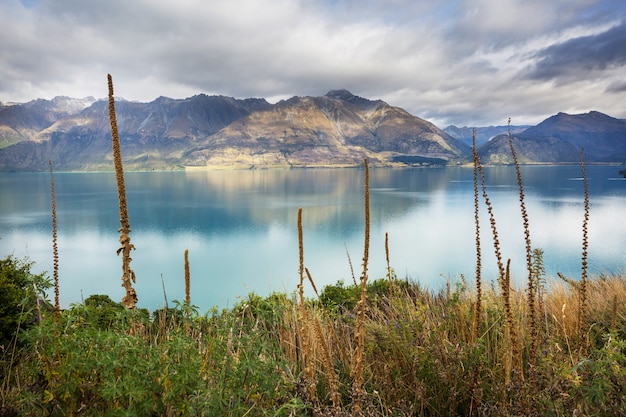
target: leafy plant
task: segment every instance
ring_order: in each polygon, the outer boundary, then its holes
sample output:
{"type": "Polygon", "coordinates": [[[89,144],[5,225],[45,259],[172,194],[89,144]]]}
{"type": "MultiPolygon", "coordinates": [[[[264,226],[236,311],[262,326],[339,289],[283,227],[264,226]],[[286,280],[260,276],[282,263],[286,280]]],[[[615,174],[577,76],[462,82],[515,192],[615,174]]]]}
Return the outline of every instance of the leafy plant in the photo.
{"type": "Polygon", "coordinates": [[[50,305],[47,300],[45,291],[53,285],[45,273],[34,274],[30,271],[34,263],[26,258],[18,259],[11,255],[0,261],[0,346],[4,347],[16,337],[16,333],[19,328],[24,329],[38,322],[38,303],[40,310],[50,309],[50,305]]]}

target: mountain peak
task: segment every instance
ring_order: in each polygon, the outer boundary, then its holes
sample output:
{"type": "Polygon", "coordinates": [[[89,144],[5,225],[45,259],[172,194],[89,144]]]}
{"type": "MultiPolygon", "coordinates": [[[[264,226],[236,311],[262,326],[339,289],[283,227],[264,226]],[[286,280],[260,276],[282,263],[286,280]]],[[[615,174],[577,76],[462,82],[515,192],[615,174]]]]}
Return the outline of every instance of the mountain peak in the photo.
{"type": "Polygon", "coordinates": [[[331,90],[324,96],[331,98],[348,101],[349,100],[355,97],[351,92],[345,89],[339,89],[337,90],[331,90]]]}
{"type": "Polygon", "coordinates": [[[363,109],[368,108],[373,104],[382,103],[380,100],[372,101],[368,99],[358,96],[354,95],[349,91],[345,89],[340,89],[338,90],[332,90],[327,93],[324,97],[329,99],[338,100],[363,109]]]}
{"type": "MultiPolygon", "coordinates": [[[[580,151],[584,148],[586,160],[596,162],[623,162],[626,158],[626,143],[624,139],[626,135],[626,123],[598,111],[591,111],[583,114],[571,114],[560,112],[552,116],[535,126],[529,128],[514,137],[518,150],[518,154],[524,162],[529,161],[554,162],[580,162],[580,151]]],[[[495,154],[494,148],[485,150],[482,154],[495,154]]],[[[497,146],[505,146],[505,140],[501,140],[497,146]]],[[[492,156],[491,161],[495,161],[492,156]]],[[[499,150],[500,154],[504,153],[499,150]]]]}
{"type": "Polygon", "coordinates": [[[571,128],[580,127],[590,128],[588,125],[595,125],[594,129],[604,129],[609,125],[613,125],[622,128],[621,121],[598,111],[593,110],[582,114],[571,114],[560,112],[548,118],[533,128],[535,130],[541,129],[546,127],[563,129],[567,126],[571,128]]]}

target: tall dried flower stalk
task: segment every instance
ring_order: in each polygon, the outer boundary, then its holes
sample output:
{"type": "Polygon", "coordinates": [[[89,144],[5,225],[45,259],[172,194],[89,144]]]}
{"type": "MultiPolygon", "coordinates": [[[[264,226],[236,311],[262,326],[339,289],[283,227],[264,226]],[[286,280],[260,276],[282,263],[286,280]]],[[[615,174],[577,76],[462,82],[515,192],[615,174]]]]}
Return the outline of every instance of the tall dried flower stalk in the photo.
{"type": "MultiPolygon", "coordinates": [[[[475,281],[476,299],[474,307],[474,313],[472,331],[472,336],[474,342],[480,337],[482,311],[482,260],[480,234],[479,205],[479,195],[478,172],[478,168],[480,164],[480,159],[477,151],[476,136],[476,129],[472,129],[472,144],[473,166],[474,211],[476,255],[475,281]]],[[[480,370],[478,366],[473,375],[473,382],[472,384],[474,392],[470,408],[470,414],[474,411],[476,407],[475,400],[480,398],[480,391],[479,387],[480,381],[480,370]]]]}
{"type": "Polygon", "coordinates": [[[547,333],[548,329],[547,315],[545,301],[545,268],[543,260],[543,250],[539,248],[535,248],[533,251],[533,273],[535,289],[537,310],[537,335],[538,339],[541,331],[547,333]],[[542,326],[538,325],[543,315],[544,325],[542,326]]]}
{"type": "MultiPolygon", "coordinates": [[[[509,267],[510,259],[507,263],[507,268],[505,269],[502,258],[496,223],[491,202],[488,195],[486,188],[485,178],[482,165],[478,159],[477,166],[481,184],[482,192],[490,219],[490,224],[493,236],[493,241],[495,253],[499,274],[498,280],[501,290],[503,296],[507,327],[506,331],[507,339],[504,343],[508,343],[512,348],[511,355],[513,355],[516,349],[516,337],[515,330],[513,326],[513,318],[512,311],[510,307],[510,271],[509,267]]],[[[507,371],[507,386],[510,381],[509,373],[507,371]]]]}
{"type": "Polygon", "coordinates": [[[476,136],[476,130],[472,129],[472,140],[473,144],[472,148],[473,160],[473,168],[474,206],[475,234],[476,242],[476,265],[475,274],[476,300],[473,326],[474,338],[476,339],[480,333],[482,308],[482,294],[481,271],[482,265],[480,235],[479,206],[478,168],[480,163],[479,156],[477,151],[476,136]]]}
{"type": "Polygon", "coordinates": [[[345,248],[346,250],[346,254],[349,266],[351,272],[351,276],[353,283],[355,287],[358,285],[356,281],[356,280],[353,267],[351,260],[351,258],[346,244],[344,243],[345,248]]]}
{"type": "Polygon", "coordinates": [[[185,249],[184,254],[184,271],[185,293],[185,301],[188,306],[192,305],[191,304],[190,293],[190,269],[188,255],[188,249],[185,249]]]}
{"type": "Polygon", "coordinates": [[[304,298],[304,280],[305,276],[304,259],[303,233],[302,218],[302,208],[299,207],[297,221],[299,252],[299,283],[298,287],[300,311],[300,331],[302,343],[302,350],[300,353],[300,357],[304,366],[304,372],[306,379],[307,394],[312,401],[316,400],[316,381],[315,370],[313,362],[312,341],[309,336],[307,312],[305,307],[304,298]]]}
{"type": "Polygon", "coordinates": [[[392,272],[390,264],[389,245],[388,232],[386,232],[385,235],[385,254],[386,258],[387,276],[388,281],[391,285],[392,281],[392,272]]]}
{"type": "Polygon", "coordinates": [[[121,247],[117,250],[117,254],[122,254],[122,285],[126,292],[122,299],[122,304],[127,308],[134,309],[138,300],[136,292],[132,285],[136,280],[135,274],[130,265],[131,260],[130,253],[135,248],[131,241],[130,234],[131,230],[129,221],[123,170],[120,142],[116,118],[112,77],[108,73],[108,85],[109,113],[112,137],[112,145],[117,184],[121,227],[119,230],[121,247]]]}
{"type": "Polygon", "coordinates": [[[365,170],[364,193],[365,226],[363,268],[360,279],[361,293],[359,302],[357,303],[358,315],[355,331],[355,351],[353,360],[352,373],[353,384],[352,389],[352,412],[353,416],[363,416],[363,398],[365,394],[363,376],[365,345],[365,319],[367,304],[367,281],[368,277],[367,273],[369,256],[370,232],[370,205],[369,182],[369,171],[367,158],[364,161],[365,170]]]}
{"type": "Polygon", "coordinates": [[[167,295],[164,282],[163,274],[161,274],[162,289],[164,297],[164,300],[165,304],[164,309],[167,311],[169,307],[168,304],[167,295]]]}
{"type": "Polygon", "coordinates": [[[506,335],[504,343],[505,343],[504,353],[505,357],[504,361],[505,363],[505,383],[508,387],[511,381],[511,375],[512,363],[515,357],[515,340],[513,326],[513,319],[510,298],[510,258],[507,262],[505,275],[503,279],[502,291],[502,295],[504,302],[506,326],[505,335],[506,335]]]}
{"type": "Polygon", "coordinates": [[[306,269],[305,267],[305,272],[308,279],[318,299],[320,298],[318,291],[311,274],[307,267],[306,269]]]}
{"type": "Polygon", "coordinates": [[[300,279],[298,287],[300,305],[304,307],[304,293],[303,286],[305,273],[304,268],[304,256],[303,237],[302,214],[302,208],[298,208],[297,223],[298,239],[299,247],[299,277],[300,279]]]}
{"type": "Polygon", "coordinates": [[[499,274],[498,280],[501,288],[505,277],[505,270],[502,258],[496,223],[491,202],[486,189],[485,177],[482,165],[479,159],[477,159],[477,167],[481,185],[482,193],[489,216],[490,220],[490,226],[492,231],[494,248],[498,268],[499,274]]]}
{"type": "Polygon", "coordinates": [[[582,248],[582,264],[581,279],[579,287],[579,307],[578,311],[579,337],[583,351],[586,349],[585,336],[586,329],[587,289],[588,244],[589,200],[588,182],[585,169],[584,158],[584,150],[581,149],[580,156],[581,169],[584,189],[584,218],[582,227],[583,231],[582,248]]]}
{"type": "Polygon", "coordinates": [[[528,216],[525,204],[523,184],[519,161],[516,154],[510,129],[511,120],[509,117],[508,122],[508,140],[509,146],[514,163],[519,191],[519,199],[524,231],[525,246],[526,252],[526,263],[528,273],[527,296],[527,300],[529,316],[529,330],[531,342],[530,353],[530,360],[531,368],[534,368],[536,362],[537,346],[538,342],[537,337],[537,320],[535,294],[536,296],[536,285],[533,270],[533,255],[531,242],[528,216]]]}
{"type": "Polygon", "coordinates": [[[60,311],[59,294],[59,275],[58,271],[59,267],[58,256],[57,233],[57,219],[56,210],[55,187],[52,164],[52,160],[49,160],[51,195],[52,225],[53,260],[53,269],[54,291],[54,297],[55,319],[57,319],[60,311]]]}

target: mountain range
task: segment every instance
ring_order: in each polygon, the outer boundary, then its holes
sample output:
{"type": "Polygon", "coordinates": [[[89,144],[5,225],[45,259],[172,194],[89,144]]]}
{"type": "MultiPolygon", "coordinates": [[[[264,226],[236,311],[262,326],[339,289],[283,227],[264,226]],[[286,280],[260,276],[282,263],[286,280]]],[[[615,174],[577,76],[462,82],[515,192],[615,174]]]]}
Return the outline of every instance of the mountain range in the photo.
{"type": "MultiPolygon", "coordinates": [[[[562,113],[552,116],[535,126],[530,127],[512,136],[513,143],[520,163],[532,163],[536,162],[551,163],[573,162],[580,161],[582,151],[585,162],[610,163],[626,163],[626,122],[596,111],[592,111],[584,114],[574,115],[562,113]]],[[[478,149],[482,161],[486,163],[513,163],[508,144],[508,135],[500,134],[478,149]]]]}
{"type": "Polygon", "coordinates": [[[442,129],[451,136],[460,140],[470,146],[473,144],[473,135],[475,131],[477,147],[480,147],[492,139],[501,134],[510,132],[513,135],[522,132],[531,126],[527,125],[515,126],[508,126],[504,125],[498,126],[476,127],[459,127],[452,125],[442,129]]]}
{"type": "MultiPolygon", "coordinates": [[[[133,102],[116,98],[116,111],[125,168],[131,170],[176,169],[359,166],[365,157],[372,165],[393,166],[467,163],[471,157],[472,130],[476,129],[478,151],[483,163],[510,163],[509,132],[512,138],[521,163],[555,163],[579,161],[582,147],[587,162],[626,162],[626,122],[595,111],[579,115],[557,114],[534,126],[448,127],[444,129],[380,100],[371,100],[354,95],[345,90],[334,90],[321,97],[295,97],[272,104],[261,98],[238,99],[221,96],[198,95],[184,99],[160,97],[149,103],[133,102]]],[[[27,103],[0,104],[0,171],[40,171],[48,169],[48,160],[52,160],[55,170],[113,170],[111,140],[107,99],[57,97],[51,100],[38,99],[27,103]]]]}

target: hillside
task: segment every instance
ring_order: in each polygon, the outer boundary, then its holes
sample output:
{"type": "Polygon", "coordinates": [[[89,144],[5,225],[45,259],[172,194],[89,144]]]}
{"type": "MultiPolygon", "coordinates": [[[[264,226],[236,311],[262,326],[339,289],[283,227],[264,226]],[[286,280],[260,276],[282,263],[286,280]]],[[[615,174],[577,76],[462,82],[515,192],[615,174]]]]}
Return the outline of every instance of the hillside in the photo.
{"type": "MultiPolygon", "coordinates": [[[[555,163],[576,162],[580,161],[580,152],[584,148],[584,159],[589,162],[626,162],[626,122],[595,111],[583,114],[573,115],[562,113],[552,116],[535,126],[513,135],[513,141],[520,163],[555,163]]],[[[512,159],[508,150],[508,135],[499,135],[478,150],[483,162],[496,163],[511,163],[512,159]]]]}
{"type": "MultiPolygon", "coordinates": [[[[181,165],[181,155],[197,141],[215,133],[230,123],[250,113],[271,106],[263,99],[252,99],[240,100],[219,96],[207,96],[203,94],[180,100],[161,97],[150,103],[142,103],[116,100],[118,126],[123,149],[123,154],[129,169],[171,169],[181,165]]],[[[0,150],[0,170],[40,171],[45,168],[48,160],[52,160],[57,170],[75,170],[112,169],[111,135],[107,101],[99,100],[80,112],[59,118],[49,126],[15,145],[0,150]]]]}
{"type": "Polygon", "coordinates": [[[42,130],[47,128],[60,119],[78,113],[96,101],[93,97],[89,97],[82,99],[75,99],[67,97],[56,97],[51,100],[38,99],[24,104],[6,104],[0,103],[0,149],[32,138],[42,130]]]}
{"type": "MultiPolygon", "coordinates": [[[[375,166],[432,165],[469,162],[472,128],[449,126],[443,131],[433,124],[380,100],[371,100],[354,95],[346,90],[334,90],[320,97],[295,97],[272,104],[261,98],[239,99],[201,94],[184,99],[160,97],[149,104],[116,99],[116,110],[125,167],[129,170],[177,169],[359,166],[365,157],[375,166]]],[[[52,100],[36,100],[23,104],[0,104],[0,171],[45,171],[51,159],[56,170],[113,170],[107,100],[81,99],[58,97],[52,100]]],[[[626,122],[592,110],[587,114],[572,115],[561,113],[548,118],[536,126],[510,126],[520,163],[562,163],[579,161],[581,148],[585,148],[585,160],[589,162],[626,162],[626,122]]],[[[475,127],[482,163],[512,163],[508,142],[508,126],[475,127]]]]}
{"type": "MultiPolygon", "coordinates": [[[[141,103],[117,100],[116,109],[125,165],[128,169],[174,169],[189,166],[197,168],[234,167],[248,168],[259,167],[356,166],[366,157],[374,163],[390,164],[394,156],[438,158],[444,162],[457,160],[467,155],[469,148],[430,123],[379,100],[373,101],[353,95],[346,90],[337,90],[320,97],[295,97],[272,105],[263,99],[236,99],[228,97],[199,95],[182,100],[161,97],[150,103],[141,103]]],[[[15,143],[0,150],[0,170],[40,171],[46,169],[48,160],[52,160],[57,170],[78,170],[111,169],[110,130],[106,101],[97,101],[80,112],[60,117],[53,123],[31,124],[30,133],[15,143]]],[[[0,125],[10,125],[0,116],[0,125]]],[[[26,105],[15,108],[25,110],[26,105]]]]}
{"type": "Polygon", "coordinates": [[[246,166],[286,166],[295,167],[328,166],[349,166],[360,165],[366,156],[373,164],[389,164],[392,157],[400,155],[415,155],[453,160],[463,157],[470,150],[460,142],[453,139],[434,125],[399,108],[391,106],[380,100],[372,101],[353,95],[346,90],[332,91],[321,97],[295,97],[258,112],[253,113],[232,123],[213,136],[207,138],[185,155],[185,161],[197,166],[212,166],[230,163],[246,166]]]}

